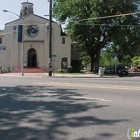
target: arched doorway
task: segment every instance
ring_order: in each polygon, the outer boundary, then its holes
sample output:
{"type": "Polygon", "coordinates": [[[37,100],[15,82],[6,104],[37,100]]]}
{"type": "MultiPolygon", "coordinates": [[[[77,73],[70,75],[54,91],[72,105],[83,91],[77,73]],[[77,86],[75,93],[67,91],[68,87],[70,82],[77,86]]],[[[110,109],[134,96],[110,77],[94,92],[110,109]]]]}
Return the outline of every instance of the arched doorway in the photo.
{"type": "Polygon", "coordinates": [[[28,67],[37,67],[37,53],[35,49],[32,48],[28,50],[28,67]]]}

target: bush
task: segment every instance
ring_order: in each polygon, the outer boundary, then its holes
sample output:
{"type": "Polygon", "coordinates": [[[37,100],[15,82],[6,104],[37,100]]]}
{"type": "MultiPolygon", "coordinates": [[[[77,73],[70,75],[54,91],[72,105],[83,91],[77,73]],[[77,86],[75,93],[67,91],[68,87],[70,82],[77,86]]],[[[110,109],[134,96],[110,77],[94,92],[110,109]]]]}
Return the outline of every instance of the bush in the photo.
{"type": "Polygon", "coordinates": [[[58,69],[57,72],[59,73],[63,73],[66,72],[62,69],[58,69]]]}
{"type": "Polygon", "coordinates": [[[9,67],[7,67],[7,72],[11,72],[11,68],[9,67]]]}
{"type": "Polygon", "coordinates": [[[72,66],[68,66],[67,71],[68,73],[72,73],[72,66]]]}

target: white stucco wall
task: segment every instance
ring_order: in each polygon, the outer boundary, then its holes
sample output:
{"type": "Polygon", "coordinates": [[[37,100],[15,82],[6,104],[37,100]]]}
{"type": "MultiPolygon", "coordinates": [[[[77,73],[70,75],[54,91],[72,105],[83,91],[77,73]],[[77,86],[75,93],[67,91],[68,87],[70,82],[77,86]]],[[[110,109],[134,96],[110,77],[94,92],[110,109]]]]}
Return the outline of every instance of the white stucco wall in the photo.
{"type": "MultiPolygon", "coordinates": [[[[49,48],[49,32],[47,29],[47,25],[49,22],[48,20],[35,15],[29,15],[31,16],[26,16],[24,19],[24,62],[27,63],[28,63],[28,51],[30,48],[34,48],[37,52],[37,66],[42,68],[43,67],[47,67],[48,69],[49,48]],[[37,35],[38,36],[32,37],[28,36],[26,30],[27,29],[29,25],[35,25],[38,27],[39,31],[37,35]]],[[[0,44],[1,45],[6,46],[6,50],[4,50],[0,51],[0,65],[9,67],[20,68],[21,66],[21,53],[22,43],[17,42],[17,31],[19,30],[13,30],[14,25],[15,26],[18,27],[19,24],[22,24],[22,20],[20,19],[18,20],[16,20],[7,24],[6,24],[4,32],[5,34],[3,38],[3,44],[0,44]]],[[[66,36],[61,36],[61,30],[60,25],[56,24],[58,23],[53,23],[52,26],[52,54],[55,54],[56,56],[54,66],[55,64],[55,70],[61,68],[61,60],[63,57],[67,57],[68,59],[68,65],[70,65],[71,59],[70,53],[71,55],[70,37],[66,36]],[[65,38],[65,44],[62,44],[62,38],[65,38]]]]}
{"type": "MultiPolygon", "coordinates": [[[[0,49],[0,67],[8,67],[9,65],[9,50],[7,47],[6,50],[4,50],[0,49]]],[[[5,46],[6,47],[4,43],[4,37],[2,36],[0,36],[1,39],[2,37],[2,44],[0,44],[0,47],[3,48],[5,46]]]]}
{"type": "Polygon", "coordinates": [[[55,64],[55,70],[59,69],[60,67],[61,69],[61,62],[62,58],[66,57],[68,60],[68,66],[69,66],[71,62],[70,47],[70,42],[71,44],[70,40],[70,37],[66,36],[60,36],[61,32],[61,30],[60,25],[56,24],[53,24],[52,37],[53,46],[52,50],[52,54],[56,55],[56,57],[52,59],[56,61],[55,62],[53,61],[54,66],[55,64]],[[65,38],[65,44],[62,44],[62,38],[65,38]]]}

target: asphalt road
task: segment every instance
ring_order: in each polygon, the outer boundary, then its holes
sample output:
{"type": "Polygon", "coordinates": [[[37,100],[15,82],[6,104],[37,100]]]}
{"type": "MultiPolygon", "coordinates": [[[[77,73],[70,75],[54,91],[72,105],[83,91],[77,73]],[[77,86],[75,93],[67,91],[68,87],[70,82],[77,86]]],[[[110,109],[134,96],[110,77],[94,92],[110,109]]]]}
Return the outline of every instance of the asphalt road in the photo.
{"type": "MultiPolygon", "coordinates": [[[[71,78],[61,77],[57,78],[41,77],[15,77],[5,76],[0,78],[0,140],[128,140],[127,134],[129,129],[133,128],[137,132],[140,128],[140,78],[134,77],[112,78],[71,78]]],[[[132,138],[132,140],[140,140],[140,137],[136,138],[132,138]]]]}

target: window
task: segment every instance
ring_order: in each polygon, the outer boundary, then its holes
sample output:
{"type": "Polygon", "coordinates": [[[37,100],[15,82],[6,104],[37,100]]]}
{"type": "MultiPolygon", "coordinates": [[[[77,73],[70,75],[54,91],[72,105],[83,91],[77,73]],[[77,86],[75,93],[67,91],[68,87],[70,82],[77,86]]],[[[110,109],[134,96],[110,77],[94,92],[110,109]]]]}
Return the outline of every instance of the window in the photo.
{"type": "Polygon", "coordinates": [[[0,38],[0,44],[2,44],[2,38],[0,38]]]}
{"type": "Polygon", "coordinates": [[[62,44],[65,44],[65,38],[62,38],[62,44]]]}

